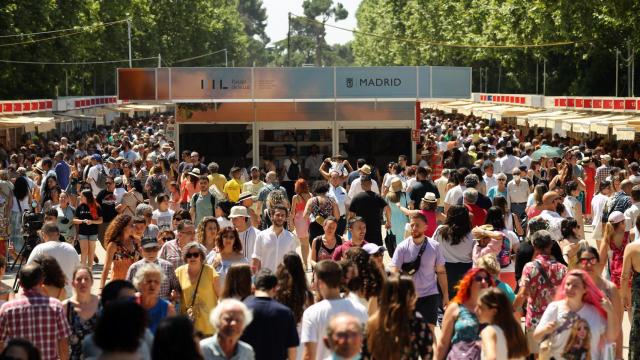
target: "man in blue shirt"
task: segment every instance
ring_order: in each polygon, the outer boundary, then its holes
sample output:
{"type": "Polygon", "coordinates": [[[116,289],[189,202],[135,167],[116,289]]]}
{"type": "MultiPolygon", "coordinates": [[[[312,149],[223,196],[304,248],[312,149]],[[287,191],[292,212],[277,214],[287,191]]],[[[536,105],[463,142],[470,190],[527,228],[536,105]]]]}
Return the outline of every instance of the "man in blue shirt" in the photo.
{"type": "Polygon", "coordinates": [[[70,175],[70,167],[64,160],[64,153],[61,151],[57,151],[54,158],[56,162],[54,169],[56,175],[58,184],[62,190],[67,189],[69,183],[70,175]]]}

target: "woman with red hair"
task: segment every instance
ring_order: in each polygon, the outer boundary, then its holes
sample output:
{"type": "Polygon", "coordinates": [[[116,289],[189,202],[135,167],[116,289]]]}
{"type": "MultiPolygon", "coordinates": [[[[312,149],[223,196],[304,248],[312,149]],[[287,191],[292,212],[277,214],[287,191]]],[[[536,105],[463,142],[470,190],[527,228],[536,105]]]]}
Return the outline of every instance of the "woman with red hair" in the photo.
{"type": "Polygon", "coordinates": [[[587,359],[603,359],[603,343],[614,343],[619,331],[618,317],[611,303],[598,288],[587,272],[580,270],[570,270],[564,279],[556,295],[556,300],[548,305],[533,335],[535,340],[541,342],[541,352],[548,350],[548,357],[563,358],[575,358],[576,354],[588,352],[587,359]],[[590,341],[582,341],[582,348],[577,348],[575,343],[581,343],[575,339],[576,336],[590,341]]]}
{"type": "Polygon", "coordinates": [[[456,287],[457,292],[456,295],[449,304],[446,309],[442,323],[442,334],[439,339],[436,352],[438,360],[442,360],[446,358],[456,359],[460,358],[461,354],[474,354],[480,357],[480,348],[478,344],[480,324],[475,314],[477,300],[481,290],[494,286],[493,278],[486,270],[479,268],[472,268],[465,274],[456,287]]]}

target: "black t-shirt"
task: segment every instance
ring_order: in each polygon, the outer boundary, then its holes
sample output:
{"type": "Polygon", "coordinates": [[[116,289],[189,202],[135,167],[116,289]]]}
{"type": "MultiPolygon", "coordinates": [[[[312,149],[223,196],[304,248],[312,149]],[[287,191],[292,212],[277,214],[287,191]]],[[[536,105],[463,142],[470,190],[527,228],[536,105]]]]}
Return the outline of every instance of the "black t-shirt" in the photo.
{"type": "MultiPolygon", "coordinates": [[[[76,209],[75,216],[77,219],[86,220],[96,220],[103,215],[102,209],[98,205],[97,210],[97,217],[92,216],[88,205],[84,204],[80,204],[76,209]]],[[[98,235],[98,225],[94,224],[88,225],[84,224],[80,224],[78,230],[78,234],[83,235],[98,235]]]]}
{"type": "Polygon", "coordinates": [[[96,200],[102,209],[103,213],[103,220],[105,223],[113,220],[117,216],[116,205],[116,198],[113,192],[106,190],[102,190],[96,198],[96,200]]]}
{"type": "Polygon", "coordinates": [[[382,211],[387,205],[386,201],[377,194],[371,191],[358,193],[353,199],[348,210],[363,218],[365,221],[367,231],[365,237],[367,242],[374,243],[378,245],[382,245],[381,221],[382,211]]]}
{"type": "Polygon", "coordinates": [[[253,320],[244,331],[241,340],[249,344],[253,347],[256,360],[279,359],[287,359],[288,348],[299,346],[299,337],[297,331],[293,313],[289,308],[273,299],[265,297],[256,297],[250,296],[244,302],[247,307],[252,310],[253,316],[253,320]]]}
{"type": "Polygon", "coordinates": [[[410,200],[414,203],[414,208],[418,208],[421,200],[427,192],[431,192],[435,194],[436,198],[440,198],[440,194],[436,186],[432,181],[426,180],[421,180],[415,182],[411,187],[412,189],[410,193],[410,200]]]}

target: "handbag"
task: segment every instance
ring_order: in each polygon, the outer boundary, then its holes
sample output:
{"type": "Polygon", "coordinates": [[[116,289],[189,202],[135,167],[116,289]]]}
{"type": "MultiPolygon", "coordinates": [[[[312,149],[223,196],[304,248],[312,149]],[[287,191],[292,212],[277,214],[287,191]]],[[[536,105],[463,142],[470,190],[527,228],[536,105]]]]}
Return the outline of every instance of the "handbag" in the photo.
{"type": "Polygon", "coordinates": [[[447,355],[446,360],[458,360],[462,359],[467,360],[479,360],[481,357],[481,348],[477,341],[459,341],[452,345],[447,355]]]}
{"type": "Polygon", "coordinates": [[[389,229],[384,240],[384,243],[390,257],[392,257],[395,251],[396,247],[396,235],[389,229]]]}
{"type": "Polygon", "coordinates": [[[196,322],[196,313],[193,309],[197,293],[204,268],[205,265],[203,264],[197,280],[196,287],[192,296],[191,303],[189,307],[186,310],[187,315],[192,322],[196,322]]]}
{"type": "Polygon", "coordinates": [[[429,239],[425,238],[420,249],[418,254],[415,260],[410,262],[403,263],[401,267],[402,272],[409,275],[413,275],[414,274],[419,270],[421,262],[421,258],[426,248],[426,245],[428,240],[429,239]]]}

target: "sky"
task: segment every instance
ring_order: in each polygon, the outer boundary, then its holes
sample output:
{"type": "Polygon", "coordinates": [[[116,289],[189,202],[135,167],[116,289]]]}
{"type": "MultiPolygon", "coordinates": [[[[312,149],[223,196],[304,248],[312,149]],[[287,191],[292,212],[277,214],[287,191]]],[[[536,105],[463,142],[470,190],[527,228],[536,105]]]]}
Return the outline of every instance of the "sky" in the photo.
{"type": "MultiPolygon", "coordinates": [[[[303,11],[302,6],[303,0],[262,0],[267,12],[267,23],[266,32],[272,42],[281,40],[286,38],[288,27],[288,13],[299,15],[303,15],[303,11]]],[[[358,6],[361,0],[334,0],[334,3],[341,2],[348,11],[349,15],[346,19],[342,20],[337,23],[329,20],[328,24],[334,24],[345,28],[352,29],[356,27],[356,21],[355,14],[358,6]]],[[[353,34],[350,32],[326,27],[326,40],[328,44],[343,44],[353,39],[353,34]]]]}

